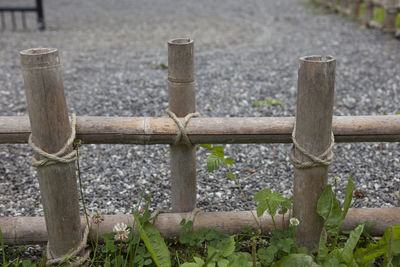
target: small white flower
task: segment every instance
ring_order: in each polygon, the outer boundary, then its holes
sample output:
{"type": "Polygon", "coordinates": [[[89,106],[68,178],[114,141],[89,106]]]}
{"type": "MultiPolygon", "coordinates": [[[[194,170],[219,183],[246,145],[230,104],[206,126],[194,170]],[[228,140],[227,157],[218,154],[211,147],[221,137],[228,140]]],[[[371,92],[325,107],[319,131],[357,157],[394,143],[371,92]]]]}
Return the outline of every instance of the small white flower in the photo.
{"type": "Polygon", "coordinates": [[[341,178],[339,177],[335,177],[333,178],[332,179],[332,184],[336,184],[335,185],[340,183],[341,182],[341,178]]]}
{"type": "Polygon", "coordinates": [[[91,214],[90,217],[92,223],[95,224],[99,224],[104,221],[104,218],[99,211],[96,212],[91,214]]]}
{"type": "Polygon", "coordinates": [[[124,223],[117,223],[113,228],[113,232],[115,233],[114,238],[116,240],[124,240],[128,238],[129,234],[129,229],[128,229],[126,224],[124,223]]]}
{"type": "Polygon", "coordinates": [[[299,225],[300,221],[296,218],[294,217],[290,219],[290,223],[292,226],[296,226],[299,225]]]}

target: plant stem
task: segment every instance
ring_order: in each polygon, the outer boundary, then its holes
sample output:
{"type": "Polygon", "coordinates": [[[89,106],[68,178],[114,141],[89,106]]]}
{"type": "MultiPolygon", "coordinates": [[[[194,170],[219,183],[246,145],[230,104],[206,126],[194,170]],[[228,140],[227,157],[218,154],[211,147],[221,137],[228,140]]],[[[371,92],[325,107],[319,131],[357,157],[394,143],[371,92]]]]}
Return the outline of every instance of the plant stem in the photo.
{"type": "Polygon", "coordinates": [[[90,266],[92,266],[96,257],[96,254],[98,246],[99,230],[99,224],[97,224],[97,231],[96,242],[94,252],[93,258],[92,258],[90,266]]]}
{"type": "Polygon", "coordinates": [[[241,187],[239,182],[236,179],[235,182],[238,188],[241,193],[241,194],[253,217],[260,230],[262,230],[261,225],[261,223],[260,223],[255,215],[252,210],[249,202],[241,187]]]}
{"type": "MultiPolygon", "coordinates": [[[[235,183],[239,190],[245,202],[251,213],[254,220],[258,226],[261,231],[262,229],[261,224],[257,219],[257,218],[254,214],[251,207],[249,202],[238,180],[239,179],[234,179],[235,183]]],[[[232,173],[231,172],[230,168],[228,164],[224,163],[228,171],[228,172],[232,173]]]]}
{"type": "MultiPolygon", "coordinates": [[[[274,227],[275,231],[277,228],[276,223],[274,219],[274,216],[270,214],[274,227]]],[[[268,211],[271,211],[271,208],[267,200],[266,204],[267,204],[268,211]]]]}
{"type": "Polygon", "coordinates": [[[253,267],[256,267],[256,256],[257,240],[255,239],[253,239],[252,248],[252,257],[253,267]]]}
{"type": "Polygon", "coordinates": [[[0,227],[0,242],[2,250],[3,266],[6,266],[5,252],[4,245],[3,237],[2,232],[0,227]]]}
{"type": "MultiPolygon", "coordinates": [[[[89,229],[89,236],[91,236],[91,229],[87,212],[86,208],[85,199],[84,199],[82,183],[80,167],[79,158],[79,150],[80,149],[76,148],[77,154],[77,158],[76,163],[77,161],[77,166],[79,185],[80,191],[82,203],[83,208],[86,220],[87,226],[89,229]]],[[[93,240],[90,238],[92,246],[93,247],[94,247],[93,240]]]]}

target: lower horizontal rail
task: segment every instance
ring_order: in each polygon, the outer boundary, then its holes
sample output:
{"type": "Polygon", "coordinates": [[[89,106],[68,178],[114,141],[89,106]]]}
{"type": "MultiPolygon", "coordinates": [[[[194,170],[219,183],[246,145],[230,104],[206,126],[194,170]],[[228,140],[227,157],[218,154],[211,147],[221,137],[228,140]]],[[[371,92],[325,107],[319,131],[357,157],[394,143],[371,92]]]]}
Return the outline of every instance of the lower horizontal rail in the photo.
{"type": "MultiPolygon", "coordinates": [[[[236,117],[234,118],[195,118],[191,119],[186,129],[187,134],[193,144],[212,143],[222,144],[267,143],[290,143],[294,117],[236,117]]],[[[112,144],[139,144],[143,145],[154,144],[173,144],[178,129],[172,119],[168,118],[134,117],[100,117],[78,116],[77,121],[77,138],[87,144],[91,143],[112,144]]],[[[333,116],[333,130],[336,142],[400,142],[400,115],[389,115],[385,116],[333,116]]],[[[30,132],[29,120],[27,116],[10,116],[8,117],[0,117],[0,144],[27,143],[30,132]]]]}
{"type": "MultiPolygon", "coordinates": [[[[47,235],[44,217],[0,217],[0,227],[2,231],[5,244],[14,245],[43,244],[47,242],[47,235]]],[[[400,208],[358,208],[356,209],[350,209],[346,217],[342,230],[347,230],[354,229],[358,223],[368,221],[377,223],[367,230],[374,236],[382,235],[385,229],[393,225],[400,224],[400,208]]],[[[201,212],[196,215],[194,222],[194,229],[197,230],[203,227],[210,228],[215,228],[225,233],[230,234],[239,233],[242,228],[247,226],[258,227],[249,211],[241,211],[237,212],[201,212]]],[[[160,213],[154,224],[164,238],[176,237],[180,234],[179,230],[181,220],[186,218],[189,213],[160,213]]],[[[125,222],[128,226],[132,226],[134,219],[132,215],[128,214],[123,214],[119,215],[105,215],[105,220],[99,226],[99,236],[112,232],[113,226],[119,222],[125,222]]],[[[260,218],[262,229],[265,233],[273,229],[273,223],[269,216],[265,215],[260,218]]],[[[288,225],[289,215],[284,216],[279,215],[274,218],[279,228],[283,228],[288,225]]],[[[97,235],[97,225],[92,225],[91,230],[92,237],[95,239],[97,235]]],[[[85,226],[85,220],[82,216],[81,221],[82,232],[85,226]]]]}

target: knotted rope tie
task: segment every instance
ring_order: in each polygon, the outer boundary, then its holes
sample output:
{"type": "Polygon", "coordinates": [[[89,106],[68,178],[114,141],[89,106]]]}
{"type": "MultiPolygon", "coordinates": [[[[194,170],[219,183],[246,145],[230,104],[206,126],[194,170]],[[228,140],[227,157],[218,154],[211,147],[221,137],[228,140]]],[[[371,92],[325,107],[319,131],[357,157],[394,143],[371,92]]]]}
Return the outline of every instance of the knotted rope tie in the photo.
{"type": "MultiPolygon", "coordinates": [[[[49,243],[47,244],[46,255],[48,259],[46,263],[46,266],[57,266],[61,263],[68,259],[70,259],[76,256],[83,251],[84,251],[87,246],[87,242],[89,231],[89,227],[87,224],[84,232],[83,237],[77,248],[76,248],[69,253],[61,257],[57,258],[52,258],[51,253],[49,247],[49,243]]],[[[73,260],[71,260],[71,263],[67,266],[74,267],[83,266],[83,263],[86,262],[90,255],[91,251],[89,248],[84,254],[77,259],[73,260]]]]}
{"type": "Polygon", "coordinates": [[[316,156],[306,150],[306,149],[299,145],[297,141],[295,136],[296,128],[296,117],[295,120],[292,135],[293,146],[291,150],[290,159],[291,162],[294,166],[295,167],[299,169],[305,169],[314,167],[319,166],[327,166],[331,164],[333,160],[333,152],[332,150],[334,146],[334,136],[332,131],[331,134],[331,141],[329,147],[321,154],[316,156]],[[310,161],[305,161],[303,162],[296,158],[294,152],[295,148],[296,149],[306,156],[312,160],[310,161]]]}
{"type": "Polygon", "coordinates": [[[175,144],[193,145],[187,135],[185,131],[185,129],[190,119],[194,117],[198,117],[200,115],[198,112],[192,113],[187,114],[184,118],[182,122],[181,122],[173,112],[168,109],[164,110],[169,116],[174,121],[177,126],[179,130],[175,139],[175,144]]]}
{"type": "Polygon", "coordinates": [[[77,157],[77,152],[75,149],[67,154],[64,153],[70,148],[74,141],[76,134],[76,115],[73,113],[71,116],[71,134],[69,138],[65,144],[58,152],[52,154],[44,151],[33,143],[32,138],[32,134],[29,136],[28,143],[30,146],[36,153],[45,158],[46,159],[38,160],[33,156],[32,158],[32,166],[37,167],[42,167],[52,165],[57,163],[61,163],[66,164],[76,161],[77,157]]]}

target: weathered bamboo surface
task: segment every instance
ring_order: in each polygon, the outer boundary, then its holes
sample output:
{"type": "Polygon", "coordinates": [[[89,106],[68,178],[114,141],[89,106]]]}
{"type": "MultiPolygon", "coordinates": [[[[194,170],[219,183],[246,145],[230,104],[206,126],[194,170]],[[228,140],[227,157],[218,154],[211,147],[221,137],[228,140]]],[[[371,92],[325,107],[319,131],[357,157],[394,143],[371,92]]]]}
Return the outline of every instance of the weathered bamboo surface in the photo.
{"type": "MultiPolygon", "coordinates": [[[[5,244],[14,245],[43,244],[47,242],[47,234],[44,219],[43,217],[0,217],[0,227],[2,231],[5,244]]],[[[368,229],[371,234],[375,236],[382,235],[385,229],[393,225],[400,223],[400,208],[358,208],[356,209],[350,209],[346,217],[342,230],[350,230],[355,228],[359,222],[377,222],[377,224],[368,229]]],[[[225,233],[230,234],[239,233],[242,228],[246,226],[250,226],[257,227],[251,214],[249,211],[240,211],[238,212],[199,212],[195,218],[194,226],[195,231],[203,227],[210,228],[215,228],[225,233]]],[[[179,229],[181,220],[187,217],[187,213],[161,213],[154,224],[158,229],[163,237],[168,238],[180,235],[179,229]]],[[[105,220],[99,226],[99,235],[112,232],[113,225],[119,222],[123,222],[128,225],[132,225],[134,220],[132,215],[128,214],[121,214],[117,215],[105,215],[105,220]]],[[[269,216],[263,215],[260,220],[264,233],[273,229],[273,224],[269,216]]],[[[278,227],[281,228],[288,224],[288,220],[290,217],[287,213],[284,218],[280,215],[275,217],[278,227]]],[[[97,225],[92,225],[91,232],[93,238],[96,239],[97,233],[97,225]]],[[[81,223],[82,231],[85,226],[85,219],[81,216],[81,223]]]]}
{"type": "Polygon", "coordinates": [[[302,222],[296,229],[296,240],[298,245],[307,247],[311,250],[318,246],[323,225],[323,219],[317,212],[317,205],[318,201],[327,184],[328,178],[328,168],[331,161],[327,159],[330,157],[332,152],[330,150],[326,156],[322,156],[328,148],[332,147],[332,120],[334,100],[336,59],[330,56],[306,56],[299,59],[297,100],[296,111],[296,125],[295,136],[296,142],[292,150],[291,161],[294,167],[293,194],[293,210],[294,216],[302,222]],[[314,161],[311,156],[319,158],[323,163],[314,161]]]}
{"type": "MultiPolygon", "coordinates": [[[[186,129],[188,135],[192,143],[196,144],[207,143],[231,144],[256,143],[290,143],[294,117],[241,117],[239,118],[195,118],[191,119],[186,129]]],[[[99,117],[77,116],[77,137],[87,144],[139,144],[143,145],[154,144],[173,144],[178,126],[169,118],[135,117],[99,117]]],[[[333,131],[335,135],[335,142],[400,142],[400,115],[388,115],[386,116],[333,116],[333,131]]],[[[27,143],[30,132],[29,120],[27,116],[11,116],[7,117],[0,117],[0,143],[5,144],[27,143]]]]}

